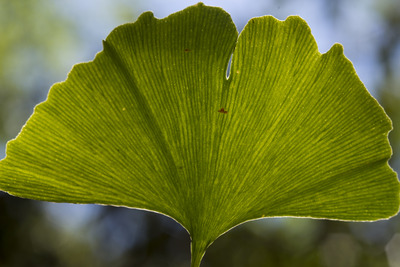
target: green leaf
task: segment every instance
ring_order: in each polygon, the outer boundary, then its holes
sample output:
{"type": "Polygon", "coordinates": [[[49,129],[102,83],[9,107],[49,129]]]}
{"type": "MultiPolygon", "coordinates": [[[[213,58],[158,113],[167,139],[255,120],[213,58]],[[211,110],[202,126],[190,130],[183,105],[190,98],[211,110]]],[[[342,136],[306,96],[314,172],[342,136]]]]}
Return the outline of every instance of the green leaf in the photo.
{"type": "Polygon", "coordinates": [[[188,230],[192,239],[192,266],[198,266],[207,247],[220,235],[243,222],[264,217],[287,216],[366,221],[387,218],[396,214],[399,208],[399,180],[387,163],[392,153],[387,137],[392,124],[377,102],[366,90],[340,45],[334,45],[325,55],[320,53],[307,25],[300,17],[289,17],[284,23],[270,16],[251,19],[239,37],[230,16],[221,9],[198,4],[161,20],[155,19],[150,12],[144,13],[135,23],[119,26],[104,40],[104,49],[92,62],[75,65],[66,81],[53,86],[46,101],[38,106],[18,137],[7,145],[7,156],[0,164],[0,188],[15,196],[55,202],[90,203],[123,206],[154,211],[172,217],[188,230]],[[233,51],[230,75],[226,79],[227,65],[233,51]]]}

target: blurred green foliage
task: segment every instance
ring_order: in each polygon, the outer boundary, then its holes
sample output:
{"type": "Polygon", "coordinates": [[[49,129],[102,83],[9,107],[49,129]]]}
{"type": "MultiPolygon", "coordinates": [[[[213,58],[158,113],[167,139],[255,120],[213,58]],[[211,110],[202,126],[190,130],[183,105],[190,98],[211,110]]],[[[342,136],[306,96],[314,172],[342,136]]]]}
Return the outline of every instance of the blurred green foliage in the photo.
{"type": "MultiPolygon", "coordinates": [[[[189,238],[185,230],[172,220],[157,214],[115,207],[90,207],[98,211],[77,228],[66,228],[48,212],[48,204],[12,197],[0,192],[0,266],[188,266],[190,261],[189,238]]],[[[202,267],[222,266],[357,266],[396,267],[396,259],[385,251],[386,246],[400,230],[400,216],[390,220],[371,223],[355,223],[298,219],[276,219],[250,222],[236,228],[219,238],[207,251],[202,267]]],[[[75,53],[82,37],[79,32],[81,21],[74,21],[73,16],[65,17],[55,5],[55,1],[41,0],[18,1],[0,0],[0,145],[15,136],[32,111],[33,106],[43,100],[51,83],[65,78],[63,59],[75,53]]],[[[399,158],[400,134],[400,75],[399,71],[400,45],[400,10],[397,0],[374,1],[374,14],[383,22],[380,26],[384,37],[373,42],[383,75],[376,86],[378,99],[393,120],[394,128],[390,136],[394,151],[393,165],[397,172],[400,168],[399,158]]],[[[341,8],[332,8],[334,1],[325,7],[337,21],[342,17],[341,8]]],[[[58,209],[73,221],[75,216],[62,204],[55,204],[58,209]]],[[[127,2],[119,2],[120,14],[126,14],[129,9],[127,2]]],[[[280,1],[279,5],[290,5],[291,1],[280,1]]]]}
{"type": "Polygon", "coordinates": [[[0,31],[1,35],[0,44],[0,141],[13,138],[32,111],[33,106],[44,99],[49,85],[55,82],[55,77],[62,71],[63,60],[67,56],[59,51],[71,52],[77,48],[77,25],[71,21],[64,19],[54,12],[56,10],[53,2],[44,0],[32,1],[14,1],[0,0],[0,31]]]}

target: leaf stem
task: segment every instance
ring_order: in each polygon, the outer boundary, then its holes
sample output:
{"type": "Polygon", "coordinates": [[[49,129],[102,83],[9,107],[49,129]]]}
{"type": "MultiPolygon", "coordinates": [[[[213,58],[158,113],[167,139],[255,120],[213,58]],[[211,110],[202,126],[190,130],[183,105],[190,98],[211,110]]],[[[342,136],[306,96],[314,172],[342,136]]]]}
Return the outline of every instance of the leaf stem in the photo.
{"type": "Polygon", "coordinates": [[[198,241],[198,240],[194,238],[192,239],[191,248],[191,267],[200,267],[201,262],[206,250],[207,246],[205,243],[205,242],[198,241]]]}

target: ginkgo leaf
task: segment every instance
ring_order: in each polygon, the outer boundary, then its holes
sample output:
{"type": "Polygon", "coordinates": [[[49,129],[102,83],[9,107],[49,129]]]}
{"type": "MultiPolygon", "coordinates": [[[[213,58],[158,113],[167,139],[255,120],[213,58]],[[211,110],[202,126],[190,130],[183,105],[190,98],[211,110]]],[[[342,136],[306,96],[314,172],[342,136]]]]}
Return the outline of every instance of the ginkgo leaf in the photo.
{"type": "Polygon", "coordinates": [[[396,175],[387,164],[392,152],[387,137],[392,124],[377,102],[366,90],[340,45],[334,45],[326,54],[320,54],[307,24],[300,17],[289,17],[283,22],[269,16],[251,19],[239,36],[230,16],[221,9],[198,4],[160,20],[147,11],[136,22],[118,27],[104,40],[104,48],[92,62],[75,65],[66,81],[53,85],[46,101],[38,106],[18,137],[7,145],[6,157],[0,164],[0,188],[15,196],[55,202],[90,203],[123,206],[154,211],[172,217],[188,230],[192,239],[192,266],[198,266],[207,247],[219,236],[233,227],[246,221],[264,217],[287,216],[366,221],[387,218],[396,214],[399,207],[399,183],[396,175]],[[228,62],[232,54],[229,78],[226,77],[228,62]]]}

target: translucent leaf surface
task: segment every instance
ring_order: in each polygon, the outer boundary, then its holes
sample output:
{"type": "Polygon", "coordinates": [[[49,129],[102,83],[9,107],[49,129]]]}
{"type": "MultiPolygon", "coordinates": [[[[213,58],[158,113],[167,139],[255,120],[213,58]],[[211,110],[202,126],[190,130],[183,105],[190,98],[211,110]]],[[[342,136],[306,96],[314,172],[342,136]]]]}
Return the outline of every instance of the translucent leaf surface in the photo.
{"type": "Polygon", "coordinates": [[[46,101],[38,106],[18,137],[7,145],[7,156],[0,164],[0,188],[16,196],[47,201],[114,205],[151,210],[172,217],[185,227],[192,237],[192,264],[197,267],[206,249],[218,236],[242,222],[263,217],[290,216],[364,221],[387,218],[397,213],[399,206],[399,181],[387,162],[392,153],[387,137],[392,125],[383,110],[365,89],[340,45],[334,45],[325,55],[320,53],[307,25],[300,17],[290,17],[283,22],[269,16],[251,19],[239,37],[230,16],[221,9],[198,4],[161,20],[155,19],[150,12],[144,13],[136,22],[118,27],[104,40],[104,49],[92,62],[76,65],[66,81],[53,86],[46,101]],[[226,77],[228,62],[233,52],[229,78],[226,77]]]}

